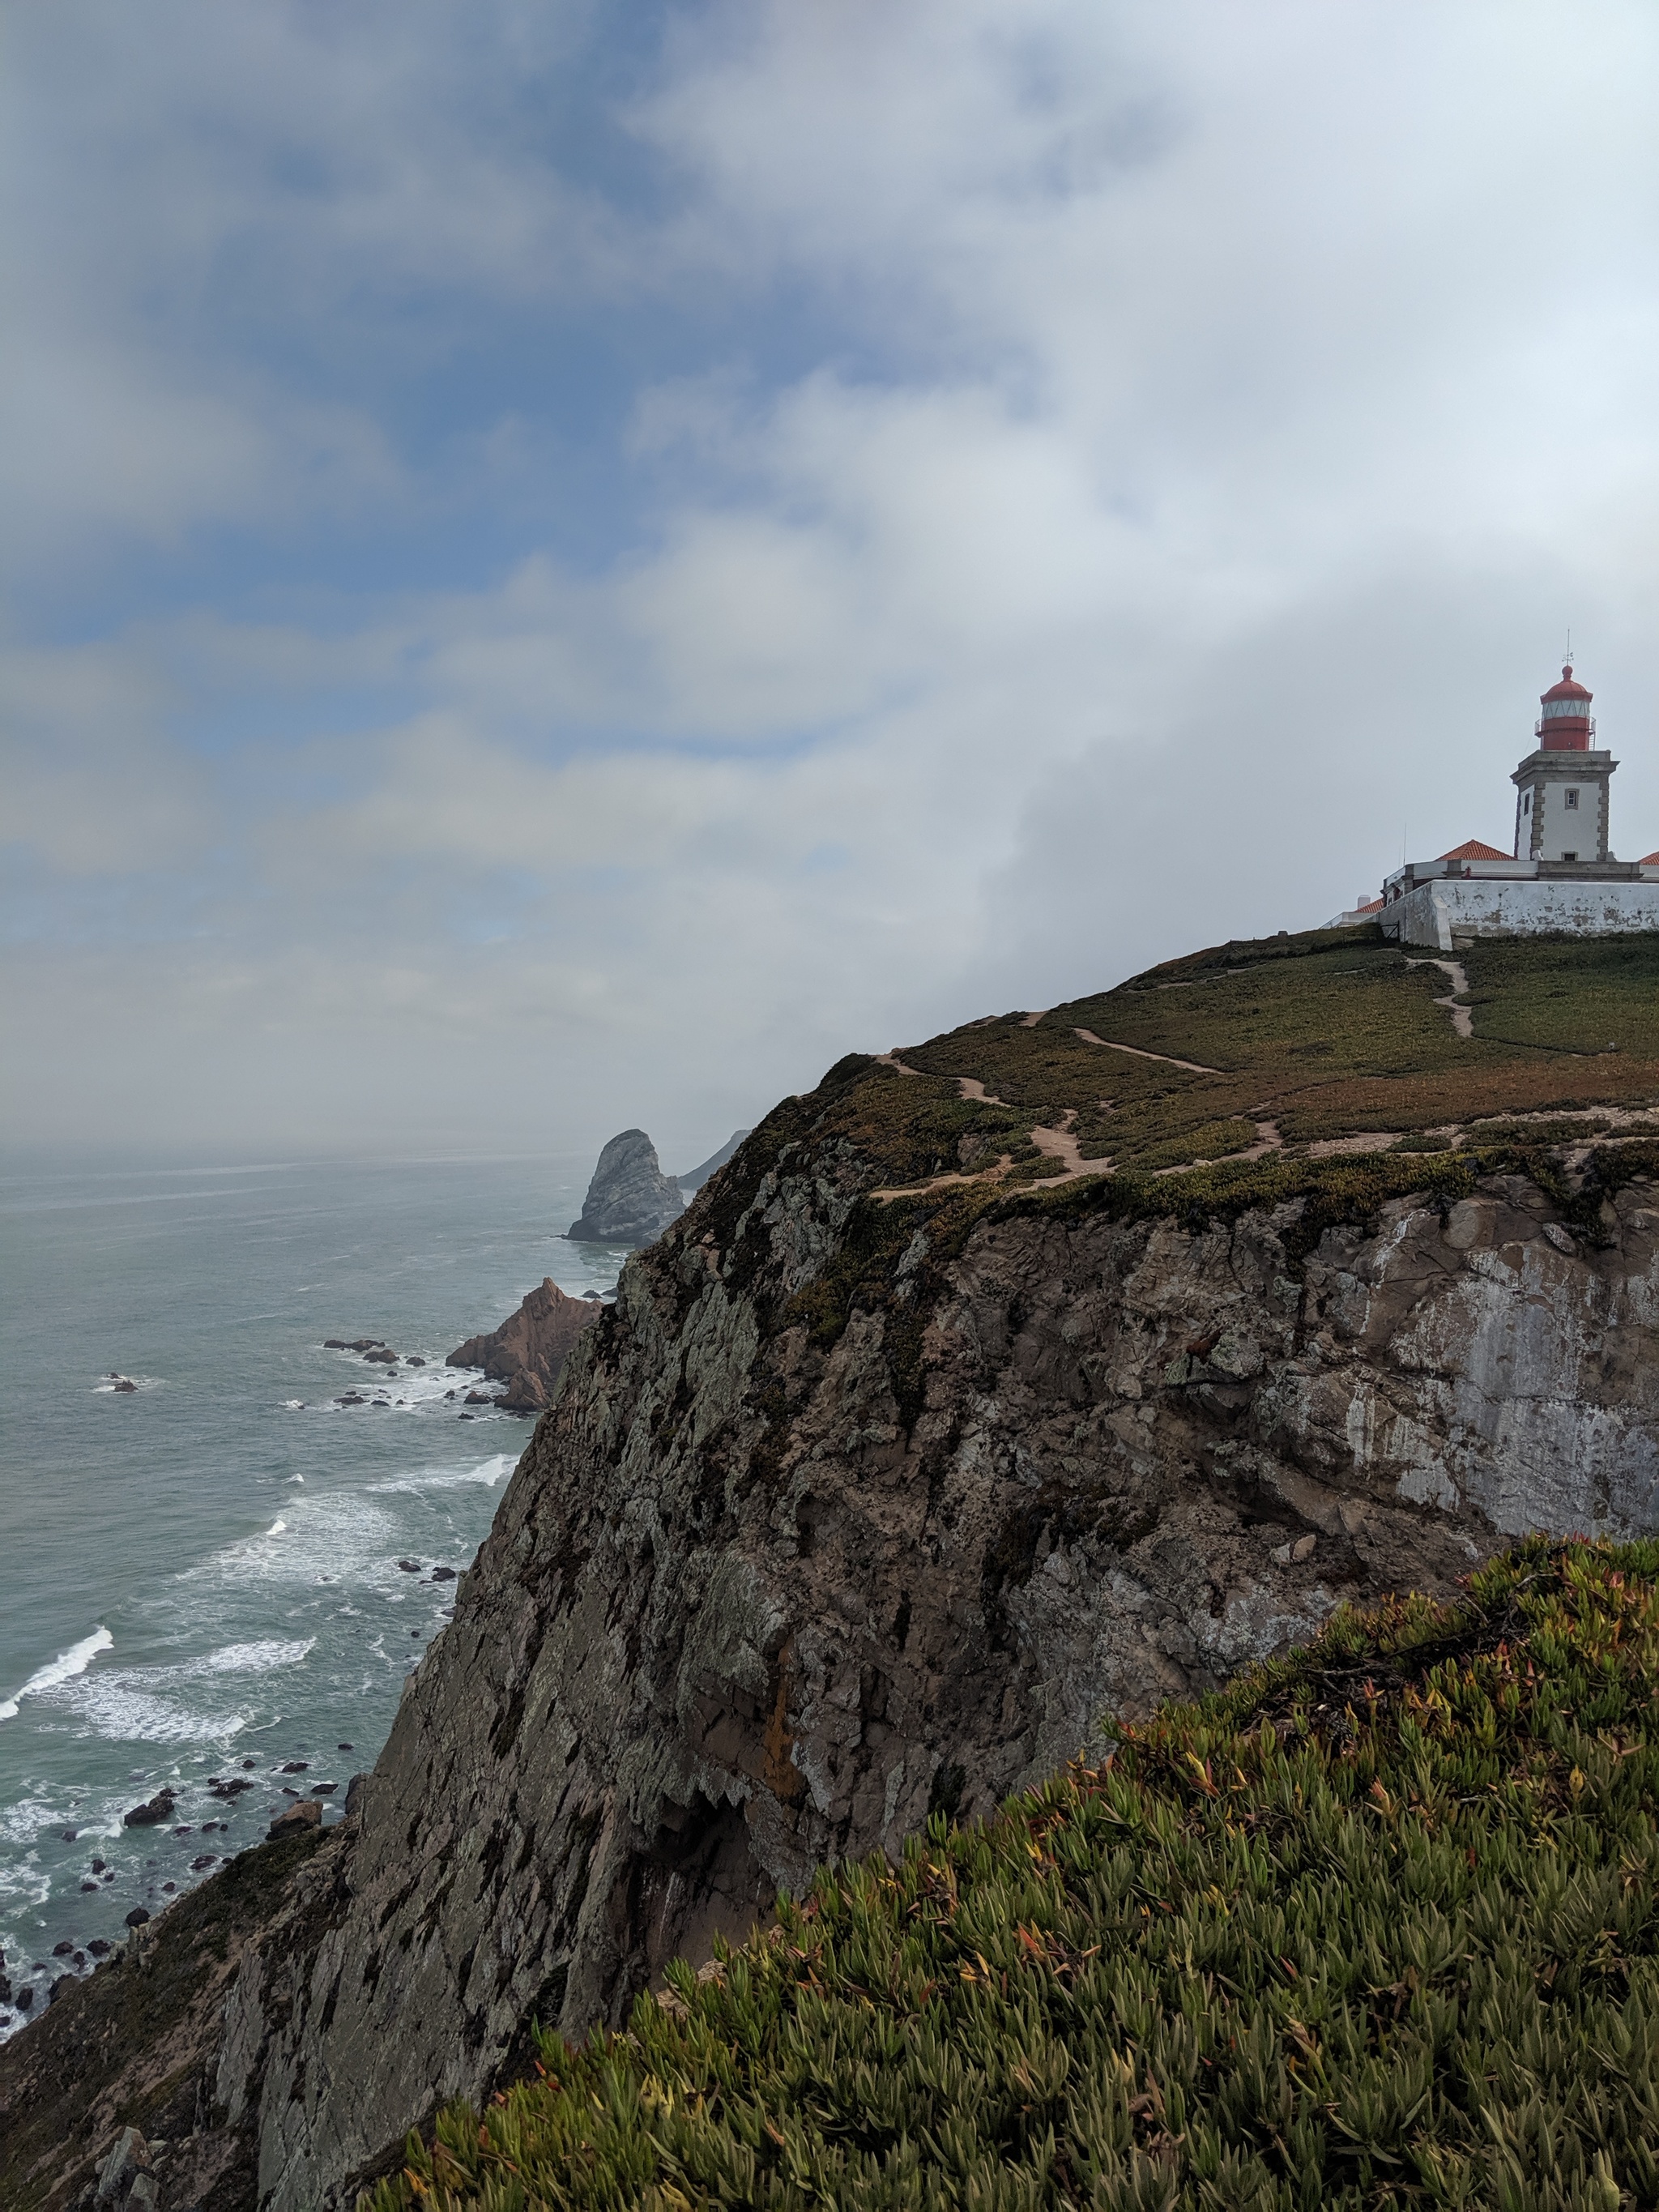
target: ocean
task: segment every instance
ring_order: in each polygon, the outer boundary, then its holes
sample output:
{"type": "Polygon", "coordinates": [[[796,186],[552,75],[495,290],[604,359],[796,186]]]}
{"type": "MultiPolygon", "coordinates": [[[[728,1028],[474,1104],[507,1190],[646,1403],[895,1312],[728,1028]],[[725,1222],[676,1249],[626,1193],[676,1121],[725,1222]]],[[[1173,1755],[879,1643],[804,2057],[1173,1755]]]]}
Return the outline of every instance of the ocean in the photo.
{"type": "Polygon", "coordinates": [[[498,1324],[546,1274],[573,1295],[612,1291],[623,1253],[567,1243],[558,1234],[578,1213],[592,1160],[548,1158],[137,1164],[12,1162],[0,1176],[4,1358],[0,1389],[0,2038],[38,2015],[58,1975],[89,1971],[138,1905],[152,1911],[253,1842],[294,1794],[322,1795],[334,1820],[352,1774],[373,1765],[405,1680],[450,1613],[456,1572],[471,1561],[532,1425],[461,1401],[477,1377],[441,1364],[463,1339],[498,1324]],[[325,1338],[381,1338],[402,1357],[395,1372],[324,1346],[325,1338]],[[170,1819],[130,1828],[122,1815],[166,1786],[175,1794],[170,1819]],[[254,1785],[216,1797],[210,1783],[254,1785]]]}

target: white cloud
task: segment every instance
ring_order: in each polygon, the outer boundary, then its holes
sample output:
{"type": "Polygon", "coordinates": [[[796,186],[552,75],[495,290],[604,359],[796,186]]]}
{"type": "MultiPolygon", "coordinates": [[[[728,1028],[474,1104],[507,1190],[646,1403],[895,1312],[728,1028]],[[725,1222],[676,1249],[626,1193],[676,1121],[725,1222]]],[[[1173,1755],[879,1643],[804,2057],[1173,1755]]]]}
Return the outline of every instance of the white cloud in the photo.
{"type": "Polygon", "coordinates": [[[23,57],[62,104],[73,33],[97,33],[64,137],[84,167],[39,234],[40,343],[19,469],[42,540],[97,567],[122,534],[240,529],[236,587],[189,583],[10,653],[30,853],[19,1127],[61,1130],[67,1095],[94,1137],[115,1092],[135,1124],[195,1134],[231,1112],[262,1138],[393,1130],[594,1140],[637,1118],[689,1158],[851,1046],[893,1043],[995,1006],[1085,989],[1198,940],[1322,920],[1395,858],[1402,822],[1417,850],[1507,830],[1508,783],[1561,626],[1576,623],[1620,771],[1614,839],[1631,853],[1659,846],[1659,769],[1641,747],[1659,700],[1646,625],[1656,586],[1650,13],[1611,0],[1564,40],[1552,9],[1183,0],[1153,13],[1066,0],[771,4],[683,11],[648,88],[617,101],[574,12],[508,7],[464,37],[445,9],[228,12],[173,0],[149,17],[70,0],[23,57]],[[614,450],[590,483],[567,454],[544,517],[573,331],[606,360],[614,450]],[[457,469],[507,507],[515,471],[532,479],[510,546],[445,542],[457,469]],[[362,535],[356,590],[292,581],[296,541],[332,561],[343,516],[362,535]],[[510,405],[426,382],[451,353],[516,380],[510,405]],[[644,519],[613,527],[618,485],[644,519]]]}

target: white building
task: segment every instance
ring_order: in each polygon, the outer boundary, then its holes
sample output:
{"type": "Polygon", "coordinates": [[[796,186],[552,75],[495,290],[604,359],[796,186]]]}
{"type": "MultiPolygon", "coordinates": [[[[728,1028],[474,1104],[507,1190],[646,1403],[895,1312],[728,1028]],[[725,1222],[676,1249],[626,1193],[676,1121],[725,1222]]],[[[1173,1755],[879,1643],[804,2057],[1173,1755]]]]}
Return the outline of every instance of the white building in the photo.
{"type": "Polygon", "coordinates": [[[1618,764],[1610,751],[1595,749],[1595,723],[1589,713],[1593,695],[1577,682],[1570,663],[1559,683],[1542,694],[1534,746],[1513,773],[1516,798],[1512,853],[1472,840],[1431,860],[1408,862],[1388,878],[1379,899],[1364,902],[1328,926],[1375,921],[1392,938],[1448,951],[1480,936],[1549,933],[1612,933],[1659,928],[1659,852],[1636,862],[1619,862],[1609,846],[1610,779],[1618,764]]]}

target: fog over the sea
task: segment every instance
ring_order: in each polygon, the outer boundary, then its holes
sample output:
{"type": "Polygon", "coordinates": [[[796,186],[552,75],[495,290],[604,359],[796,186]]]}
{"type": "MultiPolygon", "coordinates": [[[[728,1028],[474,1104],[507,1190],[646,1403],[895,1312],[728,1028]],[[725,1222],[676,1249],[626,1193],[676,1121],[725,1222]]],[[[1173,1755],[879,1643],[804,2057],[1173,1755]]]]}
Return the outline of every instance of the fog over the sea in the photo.
{"type": "Polygon", "coordinates": [[[1412,851],[1511,838],[1510,782],[1568,625],[1615,753],[1613,845],[1625,859],[1659,848],[1659,15],[1650,1],[784,0],[601,8],[580,0],[10,1],[0,125],[8,258],[4,463],[8,1130],[30,1143],[386,1151],[585,1147],[641,1121],[678,1169],[852,1048],[881,1049],[986,1012],[1048,1004],[1226,935],[1319,924],[1412,851]]]}

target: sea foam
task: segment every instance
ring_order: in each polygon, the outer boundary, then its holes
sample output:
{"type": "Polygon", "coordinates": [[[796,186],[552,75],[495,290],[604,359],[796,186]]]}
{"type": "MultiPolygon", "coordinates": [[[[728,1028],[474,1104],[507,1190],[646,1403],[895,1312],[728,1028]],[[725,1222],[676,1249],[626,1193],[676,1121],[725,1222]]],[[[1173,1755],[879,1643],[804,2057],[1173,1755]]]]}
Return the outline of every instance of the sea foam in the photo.
{"type": "Polygon", "coordinates": [[[83,1673],[99,1652],[112,1648],[114,1639],[109,1631],[100,1625],[93,1633],[61,1654],[31,1676],[11,1698],[0,1703],[0,1721],[15,1717],[21,1698],[49,1690],[83,1673]]]}

